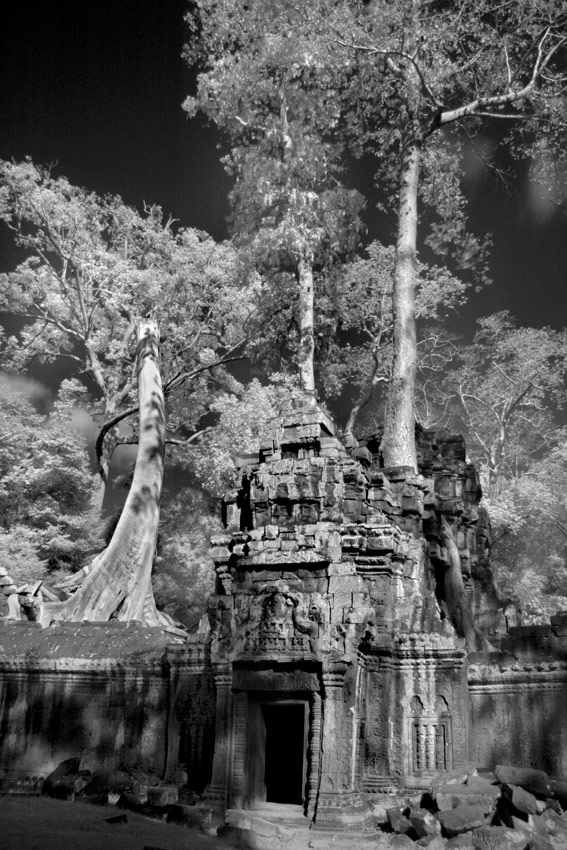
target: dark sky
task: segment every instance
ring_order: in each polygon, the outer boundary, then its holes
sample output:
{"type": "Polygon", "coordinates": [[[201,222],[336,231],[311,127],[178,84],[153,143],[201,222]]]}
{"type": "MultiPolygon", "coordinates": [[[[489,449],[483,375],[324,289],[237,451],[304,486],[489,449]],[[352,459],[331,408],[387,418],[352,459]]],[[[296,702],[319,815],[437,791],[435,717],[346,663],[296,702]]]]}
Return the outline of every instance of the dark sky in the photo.
{"type": "MultiPolygon", "coordinates": [[[[184,225],[202,228],[218,239],[226,235],[227,195],[230,184],[220,165],[215,133],[196,121],[188,121],[180,106],[193,80],[180,55],[185,34],[183,18],[187,0],[98,0],[70,3],[59,0],[12,0],[5,8],[0,36],[0,157],[19,159],[29,154],[37,163],[57,163],[56,173],[64,174],[73,182],[97,191],[120,194],[127,202],[140,206],[143,201],[159,204],[184,225]]],[[[495,245],[492,257],[493,286],[471,300],[465,325],[471,327],[476,316],[507,308],[524,324],[563,326],[567,315],[567,218],[543,198],[549,194],[546,186],[538,195],[520,174],[517,194],[509,194],[486,172],[471,164],[467,184],[470,194],[473,228],[479,233],[491,229],[495,245]]],[[[359,166],[356,179],[364,193],[371,178],[359,166]]],[[[2,239],[5,257],[0,256],[0,268],[6,268],[6,242],[2,239]]],[[[369,235],[377,235],[370,221],[369,235]]]]}

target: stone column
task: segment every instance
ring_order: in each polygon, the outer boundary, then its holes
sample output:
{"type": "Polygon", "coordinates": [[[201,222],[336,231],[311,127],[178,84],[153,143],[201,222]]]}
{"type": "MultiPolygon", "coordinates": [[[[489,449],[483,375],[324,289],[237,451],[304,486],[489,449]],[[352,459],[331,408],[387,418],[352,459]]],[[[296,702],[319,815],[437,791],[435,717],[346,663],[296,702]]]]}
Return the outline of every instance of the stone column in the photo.
{"type": "Polygon", "coordinates": [[[216,705],[215,746],[211,779],[210,783],[205,792],[204,807],[211,810],[211,827],[224,821],[224,814],[227,804],[227,798],[229,774],[232,698],[231,688],[232,684],[232,672],[230,668],[222,668],[216,670],[214,674],[216,690],[216,705]]]}
{"type": "Polygon", "coordinates": [[[322,731],[322,702],[321,695],[314,691],[311,695],[310,706],[308,758],[309,757],[308,767],[309,771],[308,776],[308,783],[307,794],[308,794],[306,814],[313,819],[315,814],[321,776],[322,739],[321,735],[322,731]]]}
{"type": "Polygon", "coordinates": [[[245,693],[240,692],[234,695],[234,704],[231,771],[229,794],[229,808],[243,809],[244,783],[244,771],[246,750],[248,707],[248,699],[245,693]]]}
{"type": "Polygon", "coordinates": [[[344,678],[345,670],[341,668],[323,672],[322,676],[324,688],[321,778],[315,820],[316,827],[323,829],[345,829],[361,822],[366,814],[366,808],[353,784],[353,761],[356,743],[353,739],[353,723],[352,714],[344,698],[344,678]]]}

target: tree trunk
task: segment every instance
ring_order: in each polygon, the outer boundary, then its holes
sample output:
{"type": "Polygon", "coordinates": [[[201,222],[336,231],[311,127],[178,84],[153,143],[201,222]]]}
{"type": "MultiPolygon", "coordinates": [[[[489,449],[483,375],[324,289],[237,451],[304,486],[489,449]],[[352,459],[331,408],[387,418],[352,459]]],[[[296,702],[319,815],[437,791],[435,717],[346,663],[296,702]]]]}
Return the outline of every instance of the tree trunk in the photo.
{"type": "Polygon", "coordinates": [[[398,225],[393,284],[393,366],[387,400],[382,449],[385,467],[406,466],[417,470],[417,461],[415,443],[415,388],[417,355],[415,313],[415,295],[417,268],[416,251],[418,211],[418,189],[420,166],[420,146],[414,137],[407,143],[400,178],[400,193],[398,217],[398,225]]]}
{"type": "Polygon", "coordinates": [[[299,302],[299,319],[300,331],[298,360],[299,360],[300,383],[303,390],[315,396],[314,359],[314,296],[313,265],[312,256],[302,254],[298,264],[299,302]]]}
{"type": "Polygon", "coordinates": [[[384,379],[378,375],[379,362],[378,364],[378,351],[374,355],[374,362],[372,375],[367,385],[361,393],[357,400],[351,408],[343,433],[343,438],[347,446],[356,445],[356,440],[354,433],[354,429],[360,413],[373,399],[376,388],[384,379]]]}
{"type": "Polygon", "coordinates": [[[449,560],[449,566],[444,575],[443,595],[445,600],[451,621],[459,636],[464,638],[469,651],[486,652],[493,651],[493,647],[476,627],[463,582],[460,557],[451,527],[446,518],[442,516],[442,541],[448,552],[449,560]]]}
{"type": "Polygon", "coordinates": [[[148,626],[165,625],[170,622],[156,610],[151,583],[151,576],[158,531],[160,499],[162,486],[165,431],[164,401],[159,368],[159,336],[156,324],[151,321],[142,321],[139,326],[137,358],[140,434],[133,481],[119,521],[109,546],[84,573],[84,581],[65,603],[45,603],[42,618],[44,626],[52,619],[78,621],[137,620],[148,626]]]}

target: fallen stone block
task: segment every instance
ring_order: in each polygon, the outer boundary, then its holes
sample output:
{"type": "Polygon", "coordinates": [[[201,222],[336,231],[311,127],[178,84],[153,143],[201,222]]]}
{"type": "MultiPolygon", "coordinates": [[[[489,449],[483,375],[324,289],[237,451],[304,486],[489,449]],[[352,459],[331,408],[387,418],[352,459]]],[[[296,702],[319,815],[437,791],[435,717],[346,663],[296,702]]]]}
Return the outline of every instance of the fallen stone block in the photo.
{"type": "Polygon", "coordinates": [[[482,806],[486,814],[493,808],[500,796],[500,789],[496,786],[485,784],[481,785],[477,784],[470,785],[466,784],[452,785],[448,784],[440,787],[435,793],[434,798],[440,810],[456,808],[463,806],[482,806]]]}
{"type": "Polygon", "coordinates": [[[546,822],[540,815],[529,815],[527,821],[512,816],[513,829],[523,830],[530,834],[533,833],[548,838],[549,835],[546,822]]]}
{"type": "Polygon", "coordinates": [[[71,775],[78,775],[80,766],[80,757],[72,757],[61,762],[44,780],[42,788],[42,794],[49,796],[57,796],[56,787],[59,785],[61,793],[63,793],[65,784],[61,781],[71,775]]]}
{"type": "Polygon", "coordinates": [[[409,819],[418,837],[423,838],[427,836],[433,836],[440,835],[441,828],[438,819],[430,812],[425,809],[418,809],[410,811],[409,819]]]}
{"type": "Polygon", "coordinates": [[[506,827],[496,826],[485,826],[474,830],[471,836],[474,850],[528,850],[529,846],[529,841],[524,833],[513,830],[506,827]]]}
{"type": "Polygon", "coordinates": [[[475,850],[472,841],[472,832],[467,832],[451,838],[446,841],[446,846],[447,850],[475,850]]]}
{"type": "Polygon", "coordinates": [[[394,850],[405,850],[405,848],[412,849],[410,848],[415,848],[415,842],[405,834],[396,834],[398,835],[388,836],[388,847],[394,850]]]}
{"type": "Polygon", "coordinates": [[[445,850],[446,846],[445,840],[438,834],[436,835],[428,835],[421,838],[416,842],[417,846],[420,847],[428,848],[428,850],[445,850]]]}
{"type": "Polygon", "coordinates": [[[448,810],[438,811],[437,816],[441,825],[443,834],[449,838],[485,825],[486,821],[485,806],[463,806],[459,808],[452,808],[448,810]]]}
{"type": "Polygon", "coordinates": [[[440,787],[446,785],[462,785],[466,783],[468,776],[474,774],[476,768],[474,765],[464,766],[464,767],[445,772],[431,781],[430,786],[430,791],[433,796],[440,787]]]}
{"type": "Polygon", "coordinates": [[[490,785],[494,785],[498,783],[498,779],[494,773],[486,771],[487,772],[479,772],[475,771],[474,773],[468,775],[466,782],[467,785],[486,784],[490,785]]]}
{"type": "Polygon", "coordinates": [[[550,779],[547,774],[543,771],[530,768],[525,768],[508,765],[496,765],[495,772],[498,780],[504,784],[511,785],[517,785],[530,792],[545,797],[552,796],[552,787],[550,779]]]}
{"type": "Polygon", "coordinates": [[[528,815],[538,813],[538,802],[535,796],[518,785],[508,785],[504,787],[510,789],[511,793],[511,802],[516,809],[528,815]]]}
{"type": "Polygon", "coordinates": [[[138,795],[132,792],[123,792],[118,799],[116,804],[117,808],[127,809],[131,811],[138,812],[143,808],[144,802],[138,795]]]}
{"type": "Polygon", "coordinates": [[[390,826],[394,833],[399,834],[406,834],[408,831],[413,829],[412,823],[407,815],[405,813],[409,811],[400,807],[393,807],[386,810],[386,815],[390,826]]]}
{"type": "Polygon", "coordinates": [[[548,835],[552,841],[559,840],[563,841],[567,846],[567,820],[564,815],[560,815],[551,809],[547,809],[541,816],[541,818],[545,824],[548,835]]]}
{"type": "Polygon", "coordinates": [[[153,806],[161,808],[178,802],[179,792],[177,786],[156,786],[148,788],[147,803],[149,806],[153,806]]]}
{"type": "Polygon", "coordinates": [[[106,770],[102,769],[94,772],[90,779],[88,786],[85,787],[85,793],[89,795],[106,794],[119,794],[125,791],[131,791],[133,788],[133,779],[131,775],[125,771],[115,770],[106,770]]]}

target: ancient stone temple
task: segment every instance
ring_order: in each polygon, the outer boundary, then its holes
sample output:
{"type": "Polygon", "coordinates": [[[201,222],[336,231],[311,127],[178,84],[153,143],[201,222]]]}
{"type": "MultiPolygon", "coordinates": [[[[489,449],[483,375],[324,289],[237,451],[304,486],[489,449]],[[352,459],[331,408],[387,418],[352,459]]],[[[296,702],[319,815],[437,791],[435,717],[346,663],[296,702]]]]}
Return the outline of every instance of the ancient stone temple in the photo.
{"type": "Polygon", "coordinates": [[[335,435],[331,420],[313,399],[290,402],[273,423],[256,456],[239,459],[241,486],[224,501],[225,532],[211,542],[217,586],[197,634],[190,635],[133,621],[56,622],[46,627],[30,620],[26,598],[14,599],[12,618],[0,619],[0,779],[6,787],[36,787],[63,760],[78,756],[87,771],[140,768],[189,789],[203,824],[254,833],[283,822],[308,833],[307,847],[317,830],[355,834],[365,832],[393,802],[419,796],[447,771],[473,764],[492,771],[497,763],[538,768],[553,776],[567,775],[567,613],[559,613],[545,626],[516,626],[513,609],[499,600],[490,568],[488,523],[479,508],[480,491],[477,473],[466,460],[463,438],[421,431],[416,434],[420,471],[382,467],[378,437],[348,450],[335,435]]]}
{"type": "Polygon", "coordinates": [[[465,462],[463,439],[420,435],[421,473],[381,467],[376,441],[348,452],[334,434],[331,420],[313,400],[290,403],[263,442],[259,457],[243,459],[242,487],[225,499],[226,533],[212,541],[218,592],[211,602],[211,660],[216,686],[216,746],[207,802],[221,810],[259,809],[275,804],[295,804],[321,828],[358,823],[365,818],[373,794],[427,786],[433,775],[463,765],[468,759],[467,653],[449,619],[441,575],[448,569],[447,533],[457,545],[469,597],[480,619],[495,632],[502,621],[487,581],[473,589],[472,571],[487,568],[486,528],[478,522],[479,485],[474,469],[465,462]]]}

